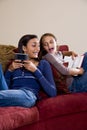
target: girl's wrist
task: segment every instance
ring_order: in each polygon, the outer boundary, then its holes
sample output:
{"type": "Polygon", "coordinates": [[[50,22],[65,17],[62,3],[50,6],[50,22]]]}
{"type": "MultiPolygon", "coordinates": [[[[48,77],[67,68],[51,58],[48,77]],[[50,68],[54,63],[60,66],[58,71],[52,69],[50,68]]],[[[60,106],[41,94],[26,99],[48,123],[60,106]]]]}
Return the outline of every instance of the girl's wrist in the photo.
{"type": "Polygon", "coordinates": [[[9,71],[13,71],[14,69],[12,65],[11,64],[8,68],[9,71]]]}

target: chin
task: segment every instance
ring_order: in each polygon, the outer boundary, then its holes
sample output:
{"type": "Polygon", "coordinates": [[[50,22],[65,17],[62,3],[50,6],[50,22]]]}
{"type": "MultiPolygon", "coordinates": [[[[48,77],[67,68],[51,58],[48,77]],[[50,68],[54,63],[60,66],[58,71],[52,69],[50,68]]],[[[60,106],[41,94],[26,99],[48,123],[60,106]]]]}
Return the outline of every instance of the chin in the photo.
{"type": "Polygon", "coordinates": [[[39,57],[37,56],[31,58],[36,59],[39,57]]]}
{"type": "Polygon", "coordinates": [[[48,53],[55,54],[53,53],[55,52],[51,51],[48,53]]]}

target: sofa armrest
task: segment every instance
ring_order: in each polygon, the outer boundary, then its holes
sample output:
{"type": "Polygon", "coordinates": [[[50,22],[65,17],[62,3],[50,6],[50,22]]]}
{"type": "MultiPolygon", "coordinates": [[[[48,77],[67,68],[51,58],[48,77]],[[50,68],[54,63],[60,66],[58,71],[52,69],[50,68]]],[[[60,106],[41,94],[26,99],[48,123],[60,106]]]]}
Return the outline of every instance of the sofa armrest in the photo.
{"type": "Polygon", "coordinates": [[[59,45],[58,47],[58,51],[69,51],[69,49],[68,45],[59,45]]]}

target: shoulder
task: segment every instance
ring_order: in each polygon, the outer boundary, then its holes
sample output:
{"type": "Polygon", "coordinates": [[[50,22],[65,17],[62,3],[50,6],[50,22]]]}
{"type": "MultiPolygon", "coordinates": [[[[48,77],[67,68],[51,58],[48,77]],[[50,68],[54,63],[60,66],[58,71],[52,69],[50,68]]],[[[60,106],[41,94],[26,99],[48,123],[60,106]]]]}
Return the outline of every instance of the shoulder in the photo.
{"type": "Polygon", "coordinates": [[[42,65],[46,65],[50,63],[46,60],[44,59],[43,59],[39,61],[41,62],[39,63],[42,65]]]}
{"type": "Polygon", "coordinates": [[[51,67],[50,63],[46,60],[40,60],[38,68],[44,73],[48,71],[50,71],[51,67]]]}
{"type": "Polygon", "coordinates": [[[38,67],[41,69],[43,69],[43,70],[47,68],[50,68],[50,63],[46,60],[42,59],[44,60],[40,60],[38,67]]]}

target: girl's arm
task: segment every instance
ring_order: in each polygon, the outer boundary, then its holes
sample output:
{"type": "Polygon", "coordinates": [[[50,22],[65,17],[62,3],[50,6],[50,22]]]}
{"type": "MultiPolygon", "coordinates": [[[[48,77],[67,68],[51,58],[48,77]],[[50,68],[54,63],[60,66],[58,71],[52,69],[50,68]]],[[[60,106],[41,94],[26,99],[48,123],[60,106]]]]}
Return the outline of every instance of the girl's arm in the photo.
{"type": "Polygon", "coordinates": [[[61,63],[60,62],[60,58],[59,60],[52,54],[49,53],[45,55],[44,58],[45,59],[54,66],[57,70],[59,72],[64,75],[69,75],[69,69],[66,67],[61,63]]]}
{"type": "Polygon", "coordinates": [[[75,75],[80,75],[78,74],[82,75],[84,72],[83,68],[69,68],[65,67],[61,62],[60,64],[60,60],[59,60],[53,55],[49,53],[45,55],[44,58],[56,68],[58,72],[59,71],[61,74],[66,75],[70,75],[74,76],[75,75]]]}
{"type": "Polygon", "coordinates": [[[44,90],[49,96],[53,97],[57,95],[57,92],[53,78],[52,71],[50,65],[47,61],[43,60],[43,63],[42,68],[43,66],[42,73],[40,69],[38,69],[34,72],[35,78],[36,76],[38,80],[44,90]]]}
{"type": "Polygon", "coordinates": [[[11,84],[11,80],[12,76],[14,70],[23,66],[23,64],[19,61],[21,60],[14,60],[9,66],[7,71],[5,73],[5,78],[8,86],[9,88],[11,84]]]}
{"type": "Polygon", "coordinates": [[[63,56],[72,56],[72,59],[78,55],[79,54],[74,53],[76,52],[70,51],[62,51],[63,56]]]}

